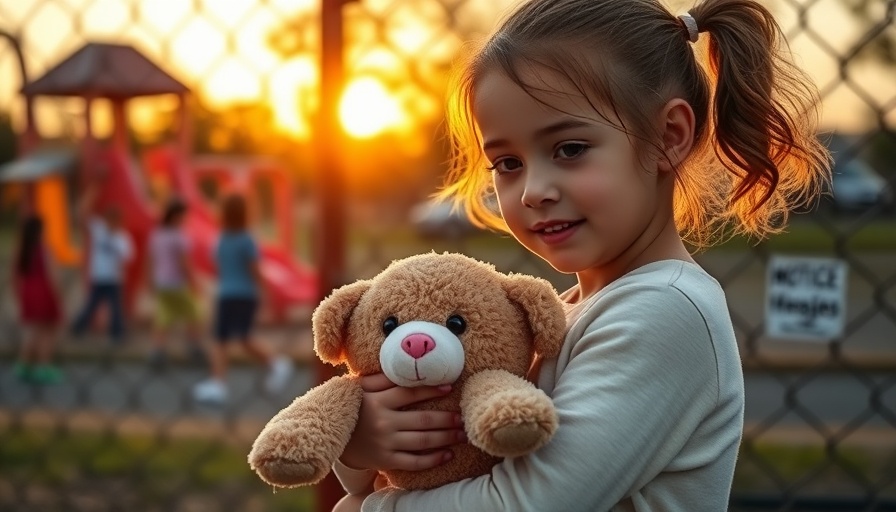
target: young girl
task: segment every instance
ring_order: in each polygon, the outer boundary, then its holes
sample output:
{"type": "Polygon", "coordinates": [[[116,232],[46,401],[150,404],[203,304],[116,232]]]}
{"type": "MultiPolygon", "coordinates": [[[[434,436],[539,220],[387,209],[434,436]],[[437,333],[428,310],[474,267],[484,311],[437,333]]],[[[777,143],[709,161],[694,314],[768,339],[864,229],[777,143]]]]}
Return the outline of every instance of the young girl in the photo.
{"type": "Polygon", "coordinates": [[[19,305],[21,321],[26,330],[26,338],[22,344],[19,359],[15,366],[15,373],[20,379],[37,384],[55,384],[61,380],[61,373],[52,363],[55,348],[56,332],[62,319],[60,302],[51,278],[43,240],[43,222],[38,215],[30,215],[22,222],[21,235],[14,265],[14,283],[19,305]]]}
{"type": "Polygon", "coordinates": [[[692,259],[687,244],[702,248],[733,232],[761,237],[783,228],[789,209],[812,202],[829,173],[829,157],[814,135],[814,86],[788,62],[781,31],[767,10],[753,0],[705,0],[680,17],[669,13],[657,0],[531,0],[518,7],[468,62],[458,80],[451,113],[456,165],[445,193],[463,199],[472,216],[488,226],[507,229],[520,243],[561,272],[576,274],[578,284],[561,295],[567,307],[568,334],[558,359],[536,361],[529,375],[551,396],[559,414],[559,429],[550,443],[532,455],[502,461],[489,475],[426,491],[407,492],[386,488],[370,494],[376,468],[420,469],[434,467],[451,457],[450,445],[463,439],[456,414],[403,410],[412,403],[452,391],[395,388],[380,375],[364,377],[365,395],[359,423],[335,470],[349,494],[336,509],[375,511],[726,511],[742,429],[744,390],[738,350],[722,287],[692,259]],[[497,195],[501,218],[486,209],[486,196],[497,195]],[[706,32],[708,59],[703,64],[696,41],[706,32]]]}
{"type": "Polygon", "coordinates": [[[109,317],[108,331],[111,342],[115,345],[120,345],[125,342],[124,290],[126,269],[134,254],[134,247],[130,235],[125,228],[122,209],[114,205],[107,205],[97,215],[94,211],[102,180],[107,179],[108,169],[102,167],[97,172],[94,180],[87,185],[76,210],[77,216],[86,226],[89,250],[87,265],[89,288],[85,303],[75,317],[72,327],[72,334],[76,339],[86,331],[98,309],[105,303],[108,307],[109,317]]]}
{"type": "Polygon", "coordinates": [[[252,338],[252,330],[259,303],[261,284],[258,247],[247,229],[247,210],[244,198],[239,195],[231,195],[225,198],[222,208],[222,220],[223,230],[215,251],[218,280],[218,289],[215,307],[215,319],[214,334],[216,342],[210,345],[209,356],[212,374],[210,379],[198,383],[194,389],[194,397],[197,401],[218,404],[225,403],[229,394],[226,384],[227,362],[226,343],[235,337],[250,355],[265,365],[269,370],[265,385],[269,392],[276,392],[286,385],[292,372],[292,364],[288,358],[280,356],[275,357],[262,345],[252,338]]]}
{"type": "Polygon", "coordinates": [[[189,258],[190,250],[190,240],[181,227],[187,211],[185,203],[179,200],[172,200],[166,207],[159,227],[152,233],[149,244],[151,273],[156,300],[156,322],[153,346],[150,355],[150,363],[158,367],[164,364],[166,357],[165,348],[172,325],[179,322],[185,325],[187,337],[190,343],[189,351],[194,354],[199,348],[199,312],[194,298],[195,280],[189,258]]]}

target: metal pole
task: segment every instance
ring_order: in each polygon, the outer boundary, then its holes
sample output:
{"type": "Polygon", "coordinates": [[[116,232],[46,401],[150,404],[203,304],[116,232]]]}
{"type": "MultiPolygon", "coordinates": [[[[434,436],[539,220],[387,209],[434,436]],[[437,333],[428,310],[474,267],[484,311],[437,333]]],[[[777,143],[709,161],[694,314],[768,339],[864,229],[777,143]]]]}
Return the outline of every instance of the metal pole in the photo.
{"type": "MultiPolygon", "coordinates": [[[[334,289],[345,284],[345,225],[343,163],[340,158],[342,130],[338,122],[338,103],[344,86],[343,65],[343,28],[342,7],[348,0],[321,0],[321,61],[320,102],[315,131],[315,146],[319,151],[317,172],[319,196],[317,246],[320,299],[324,298],[334,289]]],[[[330,474],[317,487],[317,511],[330,512],[344,493],[335,476],[330,474]]],[[[323,382],[337,374],[335,368],[318,361],[316,365],[317,382],[323,382]]]]}

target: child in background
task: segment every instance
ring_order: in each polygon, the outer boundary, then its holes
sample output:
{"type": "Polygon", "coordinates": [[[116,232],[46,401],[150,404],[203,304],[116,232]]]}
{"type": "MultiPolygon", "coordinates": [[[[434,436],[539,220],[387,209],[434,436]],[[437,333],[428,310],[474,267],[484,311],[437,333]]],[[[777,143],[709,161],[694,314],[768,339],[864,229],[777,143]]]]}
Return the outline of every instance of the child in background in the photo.
{"type": "Polygon", "coordinates": [[[13,280],[19,306],[20,319],[25,329],[25,338],[21,346],[20,355],[14,369],[16,376],[22,380],[38,384],[57,384],[61,379],[61,372],[52,364],[56,343],[56,333],[62,318],[60,303],[55,287],[52,282],[51,274],[43,240],[43,222],[39,216],[32,214],[25,218],[22,224],[18,248],[14,262],[14,273],[13,280]]]}
{"type": "MultiPolygon", "coordinates": [[[[98,216],[91,213],[98,190],[96,184],[92,184],[84,193],[78,208],[78,217],[86,220],[89,244],[88,259],[88,277],[89,285],[88,296],[84,306],[76,317],[72,329],[72,334],[76,337],[83,335],[99,307],[104,303],[109,307],[109,319],[108,332],[112,343],[118,345],[123,343],[125,333],[123,299],[124,272],[127,264],[133,257],[133,247],[130,236],[123,226],[121,211],[115,206],[106,206],[98,216]]],[[[97,179],[105,179],[105,169],[97,173],[97,179]]]]}
{"type": "Polygon", "coordinates": [[[365,392],[356,429],[335,470],[349,494],[336,510],[393,511],[650,511],[713,512],[726,511],[742,432],[744,393],[739,352],[722,287],[694,261],[688,247],[708,247],[722,235],[740,233],[759,237],[782,230],[792,208],[812,205],[829,174],[829,155],[815,137],[816,92],[811,82],[789,62],[781,31],[766,7],[753,0],[706,0],[677,17],[655,0],[529,0],[517,8],[465,64],[449,111],[456,165],[444,194],[464,200],[468,212],[486,225],[509,231],[522,245],[562,273],[576,274],[578,284],[561,294],[567,308],[567,335],[559,358],[537,360],[529,375],[552,398],[559,415],[559,428],[549,444],[529,456],[504,459],[487,475],[425,491],[373,490],[376,469],[421,470],[451,460],[451,445],[464,439],[457,413],[405,410],[413,402],[444,395],[452,390],[396,387],[380,374],[361,378],[365,392]],[[708,63],[692,47],[701,32],[708,33],[708,63]],[[501,216],[487,208],[487,197],[495,193],[501,216]]]}
{"type": "Polygon", "coordinates": [[[247,353],[262,363],[269,370],[265,385],[268,392],[277,392],[286,385],[292,373],[292,363],[288,358],[274,355],[265,347],[252,338],[252,330],[259,303],[262,282],[260,272],[258,247],[247,229],[247,208],[244,198],[239,195],[228,195],[222,204],[222,232],[215,251],[218,281],[218,288],[215,306],[214,343],[210,344],[208,353],[212,374],[210,379],[198,383],[194,389],[194,397],[197,401],[218,404],[224,403],[228,397],[228,390],[226,385],[227,359],[225,344],[232,339],[238,340],[247,353]]]}
{"type": "Polygon", "coordinates": [[[201,355],[201,348],[199,344],[199,314],[194,295],[196,287],[195,278],[190,261],[190,240],[181,228],[187,211],[186,204],[176,198],[167,205],[160,224],[151,235],[149,245],[149,260],[156,303],[155,333],[150,354],[150,364],[158,368],[164,365],[167,359],[166,348],[171,329],[176,324],[180,323],[184,324],[189,345],[187,350],[195,360],[197,352],[201,355]]]}

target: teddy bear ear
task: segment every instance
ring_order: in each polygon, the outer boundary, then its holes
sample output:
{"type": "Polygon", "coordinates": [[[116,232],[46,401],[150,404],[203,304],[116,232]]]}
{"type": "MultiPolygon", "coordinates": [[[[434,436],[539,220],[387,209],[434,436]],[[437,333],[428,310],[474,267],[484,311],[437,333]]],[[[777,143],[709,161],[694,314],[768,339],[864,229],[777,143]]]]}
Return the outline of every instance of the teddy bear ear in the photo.
{"type": "Polygon", "coordinates": [[[349,321],[354,310],[362,297],[371,286],[371,281],[362,280],[340,287],[334,291],[318,305],[312,316],[312,328],[315,352],[322,361],[335,365],[339,364],[345,361],[343,346],[349,321]]]}
{"type": "Polygon", "coordinates": [[[514,274],[507,277],[504,286],[505,291],[510,299],[519,305],[526,314],[530,328],[534,337],[535,352],[545,357],[557,357],[565,337],[566,327],[565,313],[560,299],[556,291],[550,283],[543,279],[527,275],[514,274]]]}

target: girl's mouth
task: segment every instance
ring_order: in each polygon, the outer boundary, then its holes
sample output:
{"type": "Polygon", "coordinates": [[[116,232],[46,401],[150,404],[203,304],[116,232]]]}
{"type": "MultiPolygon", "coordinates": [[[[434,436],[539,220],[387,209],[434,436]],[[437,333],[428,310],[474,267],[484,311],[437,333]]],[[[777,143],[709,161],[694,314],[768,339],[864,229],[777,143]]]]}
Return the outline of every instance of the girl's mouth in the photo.
{"type": "Polygon", "coordinates": [[[545,227],[539,227],[534,230],[538,233],[541,234],[549,235],[557,233],[562,232],[569,229],[582,223],[584,221],[578,220],[580,221],[571,221],[559,223],[552,224],[545,227]]]}
{"type": "Polygon", "coordinates": [[[563,242],[573,234],[576,228],[585,221],[578,221],[564,222],[550,225],[537,230],[536,233],[547,243],[553,244],[563,242]]]}

